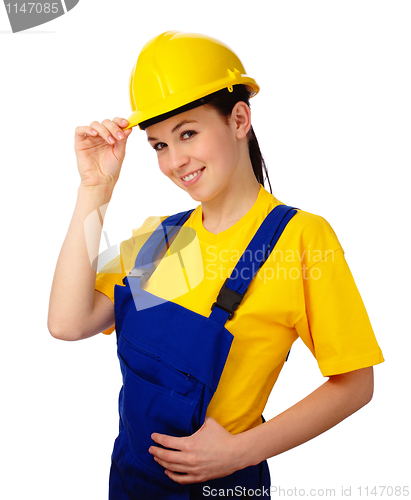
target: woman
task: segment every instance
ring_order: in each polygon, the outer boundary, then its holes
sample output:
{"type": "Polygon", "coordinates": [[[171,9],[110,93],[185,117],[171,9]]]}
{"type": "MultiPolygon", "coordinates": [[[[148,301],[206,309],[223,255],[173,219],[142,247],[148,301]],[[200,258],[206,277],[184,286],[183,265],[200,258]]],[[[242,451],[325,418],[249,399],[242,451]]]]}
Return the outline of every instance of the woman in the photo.
{"type": "Polygon", "coordinates": [[[252,128],[249,98],[260,90],[231,49],[220,42],[204,35],[168,32],[151,40],[143,49],[131,74],[130,91],[133,113],[128,120],[117,118],[76,128],[75,147],[81,180],[75,210],[57,265],[50,299],[49,330],[56,339],[77,340],[116,329],[123,386],[119,399],[120,431],[113,450],[109,499],[204,498],[208,496],[269,496],[270,479],[266,459],[300,445],[332,427],[370,401],[373,391],[373,365],[384,361],[335,232],[323,218],[282,204],[264,188],[265,166],[252,128]],[[125,156],[126,143],[135,124],[146,131],[149,144],[155,149],[162,173],[200,204],[194,209],[167,217],[150,217],[121,247],[120,255],[97,274],[90,265],[90,247],[99,245],[100,225],[84,234],[85,220],[108,205],[125,156]],[[309,396],[265,424],[261,414],[291,346],[299,335],[313,353],[327,381],[309,396]]]}

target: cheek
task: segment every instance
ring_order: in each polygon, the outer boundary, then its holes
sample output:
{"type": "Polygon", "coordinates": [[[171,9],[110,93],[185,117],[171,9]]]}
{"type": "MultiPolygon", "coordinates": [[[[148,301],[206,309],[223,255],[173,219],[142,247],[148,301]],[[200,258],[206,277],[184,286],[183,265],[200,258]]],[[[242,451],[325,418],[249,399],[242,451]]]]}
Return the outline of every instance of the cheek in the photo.
{"type": "Polygon", "coordinates": [[[231,155],[231,145],[223,134],[211,136],[209,140],[205,140],[195,145],[191,152],[191,156],[199,162],[210,165],[219,165],[222,169],[231,155]]]}
{"type": "Polygon", "coordinates": [[[214,153],[219,164],[221,169],[225,172],[230,171],[236,161],[236,150],[235,146],[232,141],[231,137],[227,135],[225,136],[221,135],[215,144],[214,153]]]}
{"type": "Polygon", "coordinates": [[[165,154],[164,154],[158,157],[158,163],[160,170],[164,175],[169,176],[171,175],[171,171],[169,168],[169,163],[167,159],[165,154]]]}

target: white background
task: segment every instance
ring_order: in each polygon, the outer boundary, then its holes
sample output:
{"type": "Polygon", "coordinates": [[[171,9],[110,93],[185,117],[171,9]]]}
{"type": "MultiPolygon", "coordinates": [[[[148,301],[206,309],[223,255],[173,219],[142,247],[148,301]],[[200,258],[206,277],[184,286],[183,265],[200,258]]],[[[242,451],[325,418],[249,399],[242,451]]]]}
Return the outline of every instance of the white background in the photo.
{"type": "MultiPolygon", "coordinates": [[[[1,208],[2,315],[1,370],[1,499],[99,500],[106,498],[111,449],[118,430],[117,398],[121,383],[114,338],[101,335],[79,342],[56,341],[47,331],[48,301],[55,265],[74,207],[79,181],[74,152],[74,127],[130,114],[128,95],[129,74],[140,49],[152,37],[171,29],[204,33],[224,41],[239,54],[248,72],[261,85],[261,92],[252,102],[253,124],[268,166],[274,194],[283,202],[325,217],[336,231],[365,304],[386,362],[375,367],[375,394],[370,404],[330,431],[304,445],[269,460],[273,487],[312,489],[336,488],[336,496],[351,486],[351,497],[358,497],[358,486],[409,486],[409,365],[411,332],[409,326],[409,197],[411,84],[410,61],[411,33],[411,7],[409,1],[299,1],[247,2],[212,0],[196,2],[121,0],[112,1],[82,0],[72,11],[50,23],[13,35],[4,8],[0,6],[0,51],[1,57],[0,128],[2,185],[1,208]]],[[[135,128],[129,142],[124,166],[107,214],[106,229],[112,245],[124,239],[150,215],[167,215],[194,207],[198,204],[162,176],[143,132],[135,128]]],[[[264,413],[267,420],[303,398],[324,381],[313,357],[301,341],[297,341],[264,413]]]]}

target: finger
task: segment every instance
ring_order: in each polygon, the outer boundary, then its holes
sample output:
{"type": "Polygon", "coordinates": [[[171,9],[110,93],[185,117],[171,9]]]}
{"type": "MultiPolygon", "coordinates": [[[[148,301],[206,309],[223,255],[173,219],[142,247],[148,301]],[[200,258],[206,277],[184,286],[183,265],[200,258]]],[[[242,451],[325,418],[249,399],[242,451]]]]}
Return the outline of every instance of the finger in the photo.
{"type": "Polygon", "coordinates": [[[126,137],[123,131],[114,121],[107,119],[102,122],[102,124],[110,133],[112,137],[119,141],[123,140],[126,137]]]}
{"type": "MultiPolygon", "coordinates": [[[[128,127],[130,122],[126,119],[121,117],[117,117],[113,119],[113,123],[114,121],[122,131],[125,132],[125,128],[128,127]]],[[[133,129],[129,129],[127,130],[131,130],[133,129]]]]}
{"type": "Polygon", "coordinates": [[[90,125],[90,133],[93,129],[94,130],[98,133],[94,134],[95,137],[99,136],[110,145],[113,145],[116,141],[112,136],[110,132],[103,124],[104,123],[100,123],[97,121],[93,121],[90,125]]]}
{"type": "Polygon", "coordinates": [[[89,136],[98,136],[98,132],[94,130],[91,126],[80,126],[75,129],[75,141],[79,141],[83,140],[89,136]]]}
{"type": "Polygon", "coordinates": [[[181,464],[184,462],[184,458],[182,452],[180,451],[167,450],[159,447],[152,446],[149,448],[149,452],[157,458],[172,463],[177,463],[181,464]]]}
{"type": "Polygon", "coordinates": [[[188,474],[180,474],[176,472],[174,472],[168,469],[166,469],[165,474],[171,479],[176,482],[180,484],[191,484],[196,482],[200,482],[202,481],[197,479],[193,476],[188,474]]]}
{"type": "MultiPolygon", "coordinates": [[[[130,122],[124,118],[120,117],[113,118],[113,122],[117,125],[118,129],[112,130],[112,135],[115,131],[118,141],[123,141],[121,140],[125,139],[124,144],[131,133],[133,129],[131,128],[126,129],[129,125],[130,122]]],[[[122,142],[118,142],[119,145],[122,142]]]]}
{"type": "Polygon", "coordinates": [[[156,433],[152,433],[151,437],[155,442],[161,445],[166,448],[171,448],[171,449],[180,451],[183,450],[185,437],[177,437],[156,433]]]}
{"type": "Polygon", "coordinates": [[[187,466],[183,465],[184,464],[179,464],[160,459],[154,456],[154,460],[166,469],[168,469],[175,472],[186,473],[187,471],[187,466]]]}

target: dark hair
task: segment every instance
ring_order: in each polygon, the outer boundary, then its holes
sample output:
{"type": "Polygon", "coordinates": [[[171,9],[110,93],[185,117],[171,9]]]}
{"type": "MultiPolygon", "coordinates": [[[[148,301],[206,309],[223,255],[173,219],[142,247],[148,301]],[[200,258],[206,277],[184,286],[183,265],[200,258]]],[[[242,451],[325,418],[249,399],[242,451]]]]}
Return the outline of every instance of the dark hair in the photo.
{"type": "MultiPolygon", "coordinates": [[[[249,107],[250,105],[249,101],[251,93],[245,85],[240,84],[232,87],[233,91],[231,92],[226,88],[225,88],[210,95],[207,100],[206,105],[213,107],[228,122],[227,118],[231,115],[233,108],[237,102],[244,101],[249,107]]],[[[272,194],[272,190],[266,165],[260,149],[259,144],[252,126],[251,125],[248,135],[249,154],[255,176],[258,182],[264,186],[264,173],[269,185],[271,194],[272,194]]]]}
{"type": "MultiPolygon", "coordinates": [[[[239,84],[232,87],[232,92],[225,88],[171,111],[147,120],[139,124],[140,129],[144,130],[149,126],[164,120],[175,115],[202,105],[208,105],[214,109],[228,122],[228,118],[231,114],[236,103],[241,101],[250,106],[249,102],[251,93],[245,85],[239,84]]],[[[258,141],[251,125],[248,135],[249,154],[255,176],[258,182],[264,186],[264,173],[269,185],[271,194],[272,190],[265,161],[260,150],[258,141]]]]}

